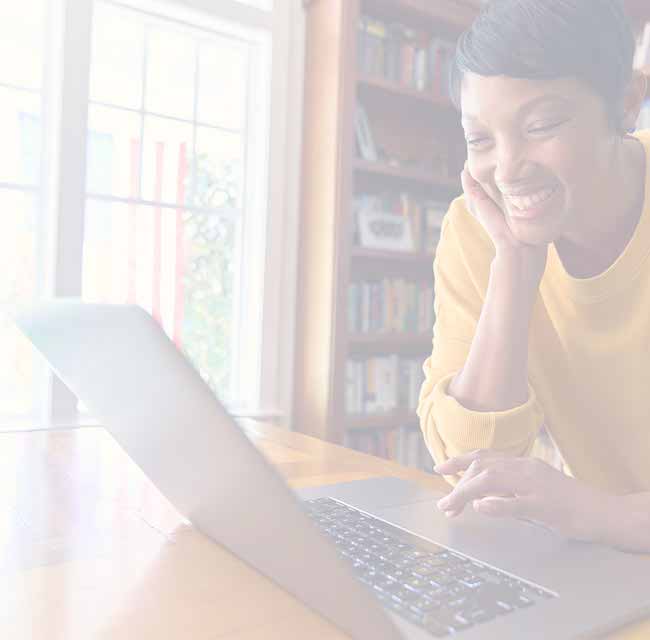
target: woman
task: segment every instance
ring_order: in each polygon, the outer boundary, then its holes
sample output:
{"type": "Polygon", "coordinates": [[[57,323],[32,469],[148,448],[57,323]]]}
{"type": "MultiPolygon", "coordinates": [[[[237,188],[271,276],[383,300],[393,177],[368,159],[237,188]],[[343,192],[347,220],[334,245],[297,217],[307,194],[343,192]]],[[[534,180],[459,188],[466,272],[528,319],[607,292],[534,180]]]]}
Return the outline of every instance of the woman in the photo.
{"type": "Polygon", "coordinates": [[[436,319],[432,354],[425,363],[418,413],[424,437],[441,473],[456,486],[438,505],[450,516],[458,515],[466,506],[490,516],[514,516],[537,521],[566,536],[609,544],[623,549],[650,552],[650,210],[648,166],[650,130],[632,134],[646,90],[646,77],[632,69],[635,42],[621,0],[493,0],[459,39],[450,84],[456,105],[461,111],[468,158],[461,176],[464,194],[453,201],[446,216],[434,265],[436,319]],[[542,429],[549,433],[563,458],[565,473],[530,454],[542,429]]]}

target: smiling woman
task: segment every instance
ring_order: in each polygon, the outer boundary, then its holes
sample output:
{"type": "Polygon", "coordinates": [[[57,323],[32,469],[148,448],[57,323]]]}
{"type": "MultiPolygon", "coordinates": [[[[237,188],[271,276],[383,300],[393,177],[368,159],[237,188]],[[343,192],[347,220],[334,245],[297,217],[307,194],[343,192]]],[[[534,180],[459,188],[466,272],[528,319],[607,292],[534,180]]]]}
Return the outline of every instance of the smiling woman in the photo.
{"type": "Polygon", "coordinates": [[[452,202],[444,222],[434,265],[436,318],[433,352],[426,362],[418,412],[424,437],[440,471],[457,486],[441,507],[453,515],[469,504],[489,515],[517,515],[541,521],[567,535],[650,551],[650,539],[632,536],[633,529],[647,531],[650,508],[650,402],[647,392],[650,344],[650,181],[647,176],[650,131],[633,131],[646,90],[645,76],[633,70],[634,37],[621,0],[492,0],[458,41],[449,87],[461,117],[467,143],[467,161],[461,176],[464,194],[452,202]],[[530,459],[539,433],[548,432],[563,459],[564,473],[530,459]]]}

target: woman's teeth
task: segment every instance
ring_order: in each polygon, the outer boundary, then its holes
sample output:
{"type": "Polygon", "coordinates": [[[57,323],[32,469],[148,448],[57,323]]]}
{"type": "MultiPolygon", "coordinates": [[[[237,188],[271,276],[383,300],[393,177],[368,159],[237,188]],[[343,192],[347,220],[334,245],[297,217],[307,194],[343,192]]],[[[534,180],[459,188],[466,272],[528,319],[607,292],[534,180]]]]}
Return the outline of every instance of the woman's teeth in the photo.
{"type": "Polygon", "coordinates": [[[508,196],[504,196],[507,201],[515,208],[524,211],[540,204],[550,198],[555,192],[556,188],[551,188],[549,187],[531,195],[522,197],[508,196]]]}

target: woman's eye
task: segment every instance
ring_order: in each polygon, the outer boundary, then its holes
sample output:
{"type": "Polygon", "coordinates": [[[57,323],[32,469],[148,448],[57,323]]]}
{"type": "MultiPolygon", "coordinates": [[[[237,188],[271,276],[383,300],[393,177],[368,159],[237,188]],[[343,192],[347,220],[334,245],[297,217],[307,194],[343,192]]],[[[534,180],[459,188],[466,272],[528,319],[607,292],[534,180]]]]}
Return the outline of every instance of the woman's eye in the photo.
{"type": "Polygon", "coordinates": [[[482,142],[487,141],[487,138],[479,138],[481,139],[477,139],[467,140],[468,147],[469,146],[477,146],[482,142]]]}
{"type": "Polygon", "coordinates": [[[549,131],[555,128],[556,128],[562,124],[562,122],[559,122],[548,125],[532,129],[529,130],[530,133],[541,133],[549,131]]]}

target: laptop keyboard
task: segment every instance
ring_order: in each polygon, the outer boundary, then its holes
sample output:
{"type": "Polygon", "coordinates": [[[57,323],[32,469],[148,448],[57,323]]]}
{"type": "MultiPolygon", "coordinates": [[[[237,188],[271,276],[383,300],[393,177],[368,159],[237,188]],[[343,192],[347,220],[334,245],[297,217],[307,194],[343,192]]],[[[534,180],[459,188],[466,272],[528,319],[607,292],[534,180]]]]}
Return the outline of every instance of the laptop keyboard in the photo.
{"type": "Polygon", "coordinates": [[[320,498],[304,502],[308,514],[318,527],[331,538],[340,554],[348,560],[359,580],[372,590],[381,603],[427,631],[434,637],[443,637],[534,605],[541,600],[557,597],[553,593],[489,566],[411,534],[331,498],[320,498]]]}

